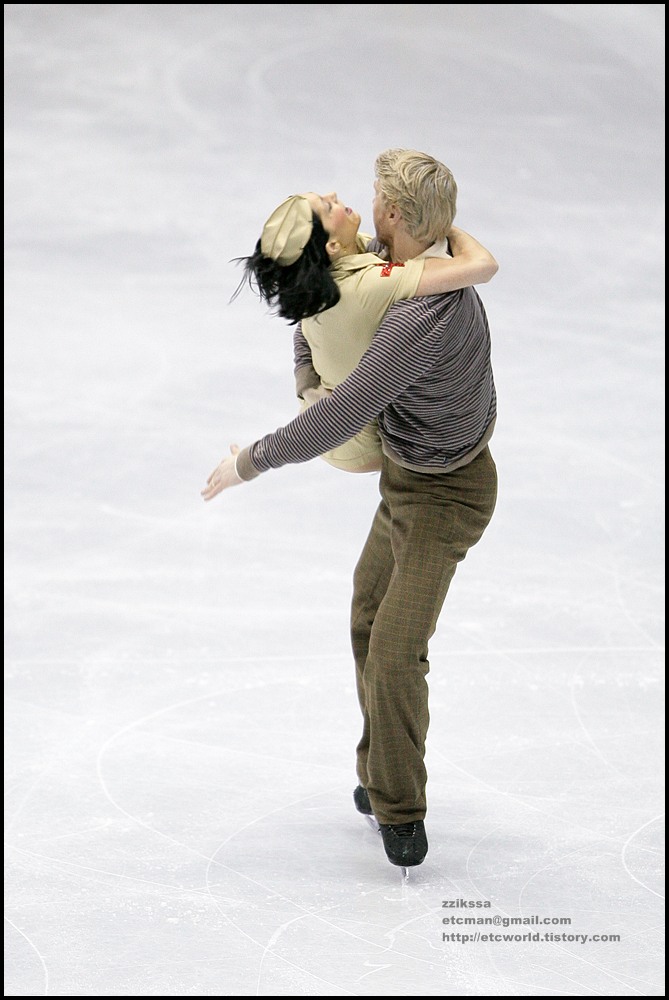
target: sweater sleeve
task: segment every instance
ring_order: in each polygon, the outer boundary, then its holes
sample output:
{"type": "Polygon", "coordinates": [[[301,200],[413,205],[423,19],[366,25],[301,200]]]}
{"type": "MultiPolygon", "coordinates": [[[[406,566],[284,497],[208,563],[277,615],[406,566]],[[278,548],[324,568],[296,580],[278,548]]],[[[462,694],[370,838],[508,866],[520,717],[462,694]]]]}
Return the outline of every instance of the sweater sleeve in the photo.
{"type": "Polygon", "coordinates": [[[305,390],[309,388],[318,388],[321,384],[320,376],[313,365],[311,349],[301,330],[301,324],[297,324],[293,338],[294,356],[294,372],[296,388],[296,395],[301,399],[305,390]]]}
{"type": "Polygon", "coordinates": [[[438,355],[438,342],[442,325],[457,306],[461,292],[454,292],[437,298],[448,303],[445,311],[441,310],[437,324],[429,301],[437,297],[425,297],[401,301],[390,309],[379,328],[372,343],[353,372],[325,398],[306,409],[289,423],[244,449],[238,457],[237,470],[242,479],[251,479],[262,472],[288,464],[306,462],[342,444],[351,438],[430,368],[438,355]]]}

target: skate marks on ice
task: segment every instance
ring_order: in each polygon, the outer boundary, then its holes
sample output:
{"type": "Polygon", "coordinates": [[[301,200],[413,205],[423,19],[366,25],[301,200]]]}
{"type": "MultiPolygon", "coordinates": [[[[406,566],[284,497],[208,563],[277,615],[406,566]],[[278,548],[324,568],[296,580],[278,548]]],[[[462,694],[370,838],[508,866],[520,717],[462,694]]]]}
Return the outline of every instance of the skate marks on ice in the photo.
{"type": "MultiPolygon", "coordinates": [[[[39,962],[53,995],[71,995],[73,968],[83,995],[103,995],[112,986],[122,994],[127,968],[139,968],[132,984],[135,995],[152,995],[157,983],[173,995],[214,995],[222,973],[239,994],[272,995],[290,982],[297,994],[391,995],[412,978],[429,995],[583,995],[655,995],[651,975],[660,953],[653,910],[641,897],[658,902],[659,825],[645,818],[646,794],[625,784],[625,808],[612,829],[607,775],[643,773],[626,748],[609,742],[605,756],[585,752],[582,738],[567,739],[563,715],[571,706],[556,653],[548,664],[552,685],[536,694],[518,664],[513,672],[501,654],[476,654],[467,672],[449,679],[449,711],[488,683],[490,702],[477,701],[479,720],[475,737],[461,731],[442,739],[440,684],[435,675],[428,857],[406,879],[389,862],[371,819],[356,812],[348,788],[349,748],[337,728],[345,714],[341,685],[342,661],[324,658],[305,684],[304,665],[276,659],[244,660],[215,691],[213,673],[201,692],[153,709],[171,681],[168,665],[115,664],[110,686],[102,663],[90,675],[105,694],[105,722],[76,730],[47,705],[42,712],[17,705],[10,726],[29,739],[28,719],[39,722],[41,744],[61,747],[59,755],[43,756],[43,770],[16,801],[13,874],[40,870],[43,895],[32,903],[20,892],[9,916],[34,949],[32,988],[39,962]],[[533,914],[570,917],[574,929],[622,934],[619,944],[586,947],[569,943],[469,945],[443,939],[441,899],[491,900],[496,912],[506,919],[533,914]],[[520,732],[514,712],[531,719],[529,699],[535,700],[537,732],[525,722],[523,744],[499,743],[500,727],[491,721],[500,704],[493,677],[504,678],[508,727],[520,732]],[[107,962],[97,965],[87,958],[90,941],[79,927],[100,928],[107,962]],[[58,898],[68,915],[51,920],[44,896],[58,898]],[[103,942],[120,920],[129,930],[112,948],[103,942]],[[54,781],[58,785],[61,810],[43,809],[54,781]],[[316,704],[337,706],[330,724],[316,704]],[[108,732],[111,717],[132,719],[108,732]],[[544,698],[561,712],[541,709],[544,698]],[[138,700],[146,711],[131,715],[138,700]]],[[[579,691],[579,720],[591,719],[592,698],[606,708],[606,689],[592,681],[579,691]]],[[[647,717],[646,701],[637,704],[629,693],[627,724],[634,705],[640,722],[647,717]]],[[[592,741],[601,745],[603,731],[588,723],[592,741]]]]}

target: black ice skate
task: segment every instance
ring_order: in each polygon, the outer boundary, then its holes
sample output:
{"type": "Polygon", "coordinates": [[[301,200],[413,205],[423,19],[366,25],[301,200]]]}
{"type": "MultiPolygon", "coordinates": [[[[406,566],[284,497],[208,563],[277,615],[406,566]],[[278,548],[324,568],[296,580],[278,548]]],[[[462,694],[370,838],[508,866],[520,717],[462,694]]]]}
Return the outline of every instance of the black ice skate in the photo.
{"type": "Polygon", "coordinates": [[[357,811],[364,815],[371,827],[378,833],[380,832],[380,827],[374,816],[367,790],[359,784],[354,790],[353,794],[354,802],[357,811]]]}
{"type": "Polygon", "coordinates": [[[353,792],[354,803],[357,811],[365,815],[369,816],[373,814],[373,812],[367,791],[363,786],[358,785],[353,792]]]}
{"type": "Polygon", "coordinates": [[[428,844],[423,820],[400,824],[381,824],[380,829],[386,854],[391,863],[406,869],[422,863],[428,851],[428,844]]]}

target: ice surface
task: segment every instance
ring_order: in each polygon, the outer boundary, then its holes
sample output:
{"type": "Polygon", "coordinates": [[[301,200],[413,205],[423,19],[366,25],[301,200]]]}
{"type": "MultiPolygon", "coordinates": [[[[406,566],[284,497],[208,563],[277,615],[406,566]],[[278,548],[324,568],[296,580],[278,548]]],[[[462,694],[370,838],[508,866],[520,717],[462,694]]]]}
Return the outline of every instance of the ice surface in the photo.
{"type": "Polygon", "coordinates": [[[663,989],[663,495],[664,4],[346,5],[5,4],[6,941],[6,996],[662,996],[663,989]],[[384,857],[379,837],[352,806],[359,723],[347,629],[352,571],[378,501],[376,476],[346,476],[318,461],[279,470],[204,505],[199,490],[232,441],[245,445],[294,416],[291,331],[248,292],[229,303],[241,275],[232,260],[251,251],[269,210],[295,190],[337,190],[370,229],[374,156],[395,145],[424,149],[450,164],[460,188],[458,222],[496,253],[500,273],[481,290],[492,328],[500,416],[492,445],[500,476],[499,506],[486,535],[459,569],[431,647],[428,856],[406,883],[384,857]],[[575,940],[444,941],[444,933],[570,934],[575,940]],[[442,907],[446,900],[490,903],[490,908],[442,907]],[[497,924],[443,924],[472,914],[497,924]]]}

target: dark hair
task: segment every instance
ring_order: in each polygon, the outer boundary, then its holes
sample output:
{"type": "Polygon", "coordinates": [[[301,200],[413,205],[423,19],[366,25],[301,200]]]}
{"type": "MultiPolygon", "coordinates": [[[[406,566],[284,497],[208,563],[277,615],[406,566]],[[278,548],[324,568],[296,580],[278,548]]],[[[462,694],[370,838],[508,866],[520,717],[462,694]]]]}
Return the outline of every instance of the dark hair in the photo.
{"type": "Polygon", "coordinates": [[[312,233],[300,257],[290,265],[281,265],[261,253],[261,240],[257,242],[254,253],[248,257],[237,258],[235,262],[244,264],[244,275],[232,298],[236,298],[246,283],[283,318],[293,325],[304,319],[333,307],[340,299],[340,291],[330,272],[330,259],[326,250],[327,234],[319,218],[314,214],[312,233]]]}

